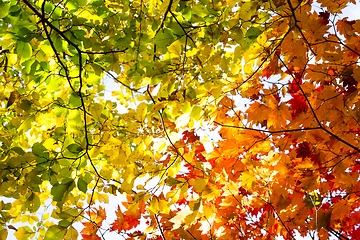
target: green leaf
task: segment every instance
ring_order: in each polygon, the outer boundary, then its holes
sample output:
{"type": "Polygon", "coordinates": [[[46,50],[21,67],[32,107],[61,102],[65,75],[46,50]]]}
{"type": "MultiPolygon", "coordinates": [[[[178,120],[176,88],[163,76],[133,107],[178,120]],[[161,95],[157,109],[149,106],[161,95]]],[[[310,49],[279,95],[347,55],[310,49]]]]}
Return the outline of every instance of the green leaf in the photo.
{"type": "Polygon", "coordinates": [[[15,152],[22,156],[26,153],[21,147],[14,147],[10,150],[16,151],[15,152]]]}
{"type": "Polygon", "coordinates": [[[82,103],[81,104],[81,99],[77,96],[73,94],[70,96],[69,103],[70,107],[76,108],[80,107],[82,103]]]}
{"type": "Polygon", "coordinates": [[[3,205],[2,210],[10,210],[12,206],[12,204],[11,203],[7,203],[3,205]]]}
{"type": "Polygon", "coordinates": [[[26,201],[25,203],[25,207],[31,212],[36,212],[39,208],[41,203],[39,198],[36,194],[32,193],[26,201]]]}
{"type": "Polygon", "coordinates": [[[73,143],[75,144],[70,144],[67,148],[71,153],[75,153],[76,154],[80,153],[83,149],[80,145],[73,143]]]}
{"type": "Polygon", "coordinates": [[[65,197],[65,193],[67,189],[68,186],[64,184],[60,184],[56,186],[53,186],[51,190],[51,194],[53,195],[53,200],[56,201],[62,201],[63,197],[65,197]]]}
{"type": "Polygon", "coordinates": [[[192,17],[192,8],[189,6],[187,6],[184,11],[182,15],[182,16],[185,20],[190,22],[192,17]]]}
{"type": "Polygon", "coordinates": [[[30,110],[31,108],[31,102],[28,100],[22,100],[19,106],[19,107],[25,111],[26,112],[30,110]]]}
{"type": "Polygon", "coordinates": [[[24,42],[28,42],[32,39],[34,35],[33,35],[32,31],[25,27],[23,27],[16,33],[16,37],[19,38],[20,41],[24,42]]]}
{"type": "Polygon", "coordinates": [[[176,185],[180,183],[182,183],[182,181],[180,181],[170,176],[169,175],[166,181],[166,183],[168,186],[172,186],[176,185]]]}
{"type": "Polygon", "coordinates": [[[87,4],[87,0],[76,0],[75,2],[76,4],[79,8],[85,6],[87,4]]]}
{"type": "Polygon", "coordinates": [[[63,201],[64,197],[65,199],[66,194],[72,190],[74,186],[73,187],[74,180],[70,178],[63,180],[61,184],[57,185],[52,187],[51,192],[51,193],[53,196],[53,200],[59,202],[63,201]]]}
{"type": "Polygon", "coordinates": [[[48,2],[46,2],[44,8],[45,12],[48,13],[52,12],[54,7],[54,5],[52,3],[48,2]]]}
{"type": "Polygon", "coordinates": [[[196,15],[202,18],[203,18],[207,17],[210,13],[204,5],[200,4],[195,4],[193,8],[192,9],[192,14],[196,15]]]}
{"type": "Polygon", "coordinates": [[[86,193],[87,191],[87,186],[88,184],[81,178],[79,178],[77,184],[78,189],[83,192],[86,193]]]}
{"type": "Polygon", "coordinates": [[[83,30],[73,30],[72,32],[76,37],[77,39],[82,41],[85,40],[86,32],[83,30]]]}
{"type": "Polygon", "coordinates": [[[55,129],[53,138],[56,140],[58,140],[64,136],[66,132],[64,128],[63,127],[59,127],[55,129]]]}
{"type": "Polygon", "coordinates": [[[245,35],[248,38],[252,40],[254,40],[263,32],[258,28],[254,27],[250,27],[247,31],[245,35]]]}
{"type": "Polygon", "coordinates": [[[195,99],[196,97],[196,92],[192,87],[188,87],[186,91],[186,95],[190,97],[191,99],[195,99]]]}
{"type": "Polygon", "coordinates": [[[66,228],[62,226],[54,225],[56,226],[51,226],[47,231],[45,235],[44,240],[62,240],[64,235],[66,232],[66,228]]]}
{"type": "Polygon", "coordinates": [[[11,4],[10,1],[1,1],[0,6],[0,18],[2,19],[4,18],[8,15],[11,4]]]}
{"type": "Polygon", "coordinates": [[[40,143],[35,143],[32,148],[32,153],[37,156],[42,156],[43,152],[48,150],[40,143]]]}
{"type": "Polygon", "coordinates": [[[71,217],[70,213],[69,213],[65,211],[60,211],[62,212],[55,214],[61,219],[67,219],[71,218],[71,217]]]}
{"type": "Polygon", "coordinates": [[[169,45],[176,40],[176,36],[172,33],[172,31],[166,28],[161,30],[160,30],[156,36],[154,40],[154,44],[161,47],[165,47],[169,45]]]}
{"type": "Polygon", "coordinates": [[[30,58],[32,55],[32,48],[30,44],[31,43],[19,41],[16,45],[16,53],[20,55],[22,59],[22,60],[26,60],[30,58]]]}
{"type": "Polygon", "coordinates": [[[69,220],[64,219],[60,221],[58,225],[64,227],[68,228],[67,227],[72,223],[68,221],[69,220]]]}

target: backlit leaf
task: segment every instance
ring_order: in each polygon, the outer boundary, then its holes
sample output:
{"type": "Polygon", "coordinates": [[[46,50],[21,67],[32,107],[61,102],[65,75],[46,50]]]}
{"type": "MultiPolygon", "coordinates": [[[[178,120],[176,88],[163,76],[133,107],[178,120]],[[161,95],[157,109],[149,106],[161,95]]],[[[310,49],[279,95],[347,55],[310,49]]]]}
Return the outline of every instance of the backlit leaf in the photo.
{"type": "Polygon", "coordinates": [[[32,48],[29,42],[23,42],[19,41],[16,46],[16,53],[20,55],[23,60],[25,60],[29,59],[32,55],[32,48]]]}
{"type": "Polygon", "coordinates": [[[88,184],[81,178],[79,178],[77,184],[78,189],[83,192],[86,193],[87,191],[87,186],[88,184]]]}
{"type": "Polygon", "coordinates": [[[51,226],[47,231],[45,235],[44,240],[58,240],[63,239],[64,235],[65,234],[67,230],[64,227],[55,225],[56,226],[51,226]]]}

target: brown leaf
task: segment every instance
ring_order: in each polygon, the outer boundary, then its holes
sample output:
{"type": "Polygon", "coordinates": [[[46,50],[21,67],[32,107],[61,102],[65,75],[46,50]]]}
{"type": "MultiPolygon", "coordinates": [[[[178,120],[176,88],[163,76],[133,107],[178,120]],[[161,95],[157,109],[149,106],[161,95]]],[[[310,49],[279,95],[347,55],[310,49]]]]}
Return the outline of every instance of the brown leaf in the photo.
{"type": "Polygon", "coordinates": [[[8,100],[6,108],[10,107],[13,103],[18,102],[20,95],[18,91],[17,90],[13,90],[15,91],[12,91],[8,100]]]}

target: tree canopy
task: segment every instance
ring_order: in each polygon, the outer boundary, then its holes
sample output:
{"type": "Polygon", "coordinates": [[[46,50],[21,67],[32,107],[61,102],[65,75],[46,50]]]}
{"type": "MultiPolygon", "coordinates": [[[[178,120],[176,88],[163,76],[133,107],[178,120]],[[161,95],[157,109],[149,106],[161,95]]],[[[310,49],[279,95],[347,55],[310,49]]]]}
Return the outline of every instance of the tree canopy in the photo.
{"type": "Polygon", "coordinates": [[[275,239],[278,235],[290,240],[298,236],[327,239],[331,236],[341,239],[360,239],[360,233],[360,144],[360,85],[360,20],[352,20],[340,15],[345,7],[355,4],[355,0],[238,0],[18,0],[0,0],[0,195],[3,199],[0,203],[0,239],[5,239],[10,229],[18,239],[106,239],[110,231],[126,239],[275,239]],[[127,199],[117,207],[115,221],[107,221],[107,204],[110,196],[121,194],[127,199]],[[207,137],[211,132],[219,132],[220,140],[207,137]],[[52,212],[43,214],[50,202],[52,212]],[[114,98],[103,98],[109,90],[114,98]],[[80,221],[84,228],[73,227],[80,221]]]}

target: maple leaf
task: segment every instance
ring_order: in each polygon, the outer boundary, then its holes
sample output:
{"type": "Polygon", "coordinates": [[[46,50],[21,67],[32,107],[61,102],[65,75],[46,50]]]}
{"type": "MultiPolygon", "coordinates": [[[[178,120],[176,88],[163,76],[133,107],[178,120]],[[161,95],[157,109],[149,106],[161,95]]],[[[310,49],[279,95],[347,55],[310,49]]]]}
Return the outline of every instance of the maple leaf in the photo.
{"type": "Polygon", "coordinates": [[[95,234],[89,235],[82,233],[81,235],[83,240],[101,240],[101,238],[97,235],[95,234]]]}
{"type": "Polygon", "coordinates": [[[275,56],[266,67],[266,68],[262,70],[262,77],[266,77],[267,79],[276,74],[277,74],[279,69],[278,64],[278,58],[275,56]]]}
{"type": "Polygon", "coordinates": [[[98,207],[100,208],[95,211],[91,211],[90,214],[90,218],[95,220],[92,220],[99,226],[103,225],[102,224],[102,222],[105,218],[106,220],[106,214],[105,209],[100,206],[98,207]]]}
{"type": "Polygon", "coordinates": [[[292,113],[291,113],[293,117],[295,117],[302,113],[307,111],[308,107],[307,103],[303,95],[299,94],[294,94],[292,98],[287,102],[291,104],[292,113]]]}
{"type": "Polygon", "coordinates": [[[111,231],[116,231],[116,230],[120,232],[122,231],[122,227],[124,218],[125,217],[120,208],[120,206],[118,206],[118,208],[115,212],[115,213],[117,217],[117,218],[111,225],[111,231]]]}
{"type": "Polygon", "coordinates": [[[183,136],[182,140],[185,141],[187,142],[185,143],[194,143],[196,141],[200,140],[200,137],[196,135],[195,134],[193,130],[191,131],[186,130],[186,131],[183,132],[183,136]]]}
{"type": "MultiPolygon", "coordinates": [[[[295,72],[294,75],[295,73],[296,80],[292,79],[289,85],[289,87],[288,92],[292,94],[297,93],[300,89],[298,85],[301,85],[302,83],[302,79],[298,79],[299,76],[297,75],[300,73],[295,72]]],[[[292,72],[288,72],[289,74],[292,72]]]]}
{"type": "MultiPolygon", "coordinates": [[[[122,230],[126,231],[136,227],[140,224],[140,212],[137,211],[139,210],[129,211],[129,210],[124,213],[123,214],[121,210],[119,205],[118,208],[115,213],[116,213],[117,218],[111,225],[111,231],[116,231],[121,232],[122,230]]],[[[143,212],[145,207],[141,207],[143,208],[141,211],[143,212]]]]}
{"type": "Polygon", "coordinates": [[[345,36],[353,35],[354,34],[354,30],[352,26],[355,22],[356,21],[348,21],[346,16],[345,18],[336,22],[337,27],[337,31],[341,34],[345,36]]]}
{"type": "Polygon", "coordinates": [[[82,234],[89,235],[89,236],[96,235],[96,233],[98,230],[98,229],[95,224],[94,224],[90,222],[85,222],[81,223],[86,227],[81,231],[82,234]]]}
{"type": "Polygon", "coordinates": [[[254,184],[255,179],[256,181],[256,177],[253,173],[247,172],[243,172],[241,175],[240,180],[241,178],[241,185],[244,189],[248,190],[252,188],[254,184]]]}
{"type": "Polygon", "coordinates": [[[321,19],[321,24],[326,25],[330,22],[329,21],[330,13],[327,11],[323,11],[325,12],[321,12],[320,11],[319,16],[321,19]]]}
{"type": "Polygon", "coordinates": [[[173,228],[173,229],[177,229],[180,228],[183,223],[188,224],[192,222],[192,221],[187,218],[188,216],[192,216],[190,215],[195,213],[188,207],[190,206],[186,206],[185,208],[178,212],[176,214],[173,218],[170,219],[170,222],[174,223],[173,228]]]}
{"type": "Polygon", "coordinates": [[[354,229],[352,233],[349,235],[355,239],[359,239],[360,237],[360,228],[359,227],[355,229],[354,229]]]}
{"type": "Polygon", "coordinates": [[[300,158],[311,157],[309,156],[313,153],[312,152],[310,148],[310,143],[306,142],[302,142],[302,144],[301,142],[296,150],[296,154],[297,153],[296,157],[300,158]]]}
{"type": "Polygon", "coordinates": [[[337,220],[342,220],[347,216],[349,216],[351,210],[351,206],[348,202],[347,200],[341,199],[341,200],[334,204],[333,210],[331,216],[331,221],[337,220]]]}
{"type": "Polygon", "coordinates": [[[357,90],[357,84],[358,82],[352,77],[346,77],[344,78],[343,79],[343,86],[345,89],[345,93],[348,95],[352,93],[357,90]]]}

